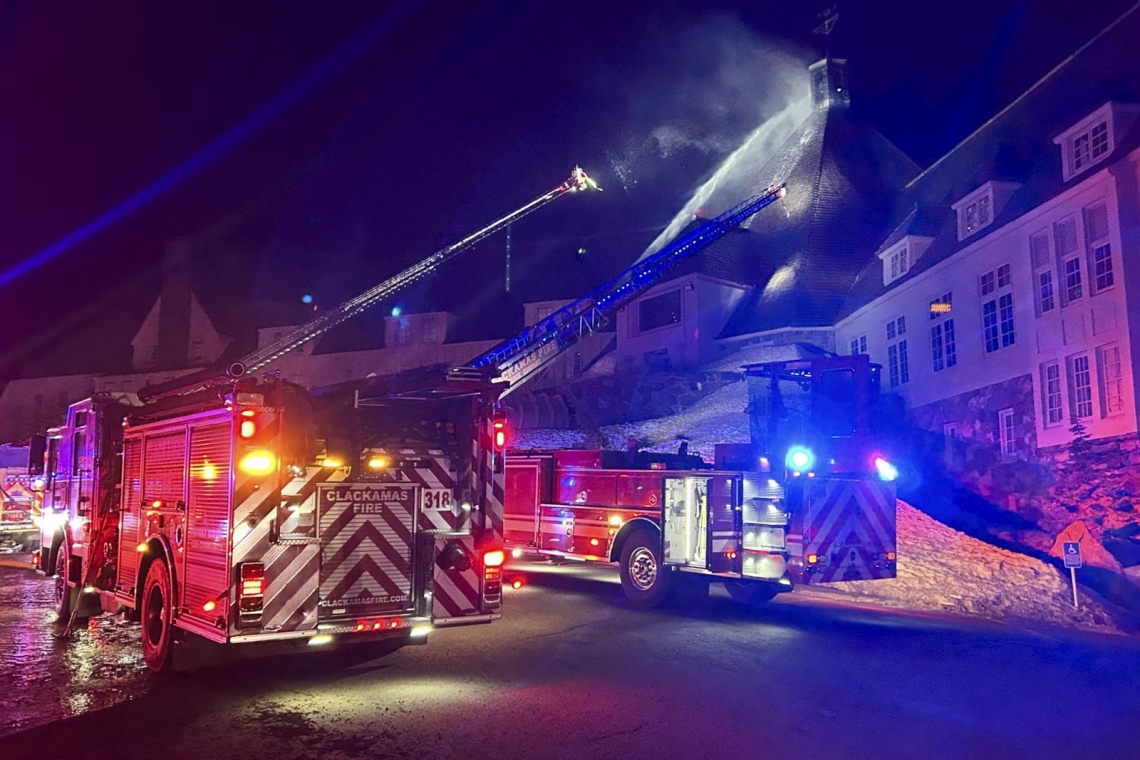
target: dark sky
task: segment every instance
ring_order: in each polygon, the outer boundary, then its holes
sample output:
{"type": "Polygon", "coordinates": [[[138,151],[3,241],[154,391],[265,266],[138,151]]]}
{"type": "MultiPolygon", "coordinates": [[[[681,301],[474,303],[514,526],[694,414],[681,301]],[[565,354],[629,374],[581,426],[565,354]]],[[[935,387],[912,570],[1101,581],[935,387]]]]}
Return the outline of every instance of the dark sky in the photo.
{"type": "MultiPolygon", "coordinates": [[[[61,0],[0,0],[0,304],[0,379],[44,371],[112,370],[129,360],[128,341],[158,293],[160,260],[169,240],[187,241],[195,290],[222,330],[248,337],[241,326],[266,317],[265,301],[296,305],[307,292],[328,308],[559,183],[577,162],[599,179],[606,191],[599,196],[565,199],[525,220],[515,231],[515,286],[509,299],[501,293],[502,239],[491,239],[449,272],[401,300],[407,309],[441,305],[466,318],[467,334],[499,334],[517,319],[521,300],[578,295],[631,262],[741,137],[801,92],[804,66],[823,51],[824,39],[811,33],[822,7],[796,1],[415,3],[339,2],[65,2],[61,0]]],[[[841,3],[830,51],[850,59],[854,108],[923,166],[937,158],[1132,4],[1123,0],[1089,0],[1079,5],[1005,0],[960,0],[954,3],[866,0],[841,3]]]]}

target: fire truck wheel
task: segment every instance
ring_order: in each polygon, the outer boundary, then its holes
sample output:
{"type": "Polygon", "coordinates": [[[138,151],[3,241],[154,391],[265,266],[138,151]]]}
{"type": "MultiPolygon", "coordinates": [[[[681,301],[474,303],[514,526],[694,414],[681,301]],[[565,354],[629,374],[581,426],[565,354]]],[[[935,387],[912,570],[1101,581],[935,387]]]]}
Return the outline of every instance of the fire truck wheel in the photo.
{"type": "Polygon", "coordinates": [[[70,615],[73,602],[73,590],[67,586],[70,570],[70,553],[67,544],[62,544],[57,551],[54,580],[54,599],[58,620],[65,623],[70,615]]]}
{"type": "Polygon", "coordinates": [[[146,577],[141,604],[142,648],[145,662],[151,671],[160,672],[169,668],[173,635],[172,616],[172,586],[166,562],[162,557],[154,560],[150,566],[146,577]]]}
{"type": "Polygon", "coordinates": [[[625,595],[633,607],[644,609],[655,607],[661,604],[668,594],[672,576],[671,569],[664,566],[661,561],[659,541],[651,531],[642,529],[632,534],[622,546],[620,566],[621,584],[625,595]]]}
{"type": "Polygon", "coordinates": [[[724,580],[724,586],[731,598],[739,603],[751,606],[761,606],[776,596],[778,590],[775,584],[759,581],[737,580],[724,580]]]}

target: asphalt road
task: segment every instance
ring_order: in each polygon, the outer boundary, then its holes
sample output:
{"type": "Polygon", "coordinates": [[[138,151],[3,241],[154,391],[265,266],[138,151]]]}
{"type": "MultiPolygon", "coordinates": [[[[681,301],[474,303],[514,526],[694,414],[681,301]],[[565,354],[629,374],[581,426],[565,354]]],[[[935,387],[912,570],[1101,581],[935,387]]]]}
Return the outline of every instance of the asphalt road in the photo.
{"type": "Polygon", "coordinates": [[[436,631],[426,647],[410,647],[383,658],[316,656],[264,659],[163,678],[146,675],[135,652],[137,631],[113,618],[96,619],[69,644],[51,643],[40,630],[45,581],[0,567],[0,646],[19,650],[0,654],[0,758],[190,758],[212,760],[232,758],[712,758],[1140,758],[1140,645],[1104,636],[1067,639],[965,621],[838,605],[794,594],[757,611],[741,607],[717,593],[700,609],[640,612],[625,607],[618,588],[573,565],[532,571],[524,589],[509,591],[507,616],[492,625],[436,631]],[[21,594],[30,601],[13,610],[21,594]]]}

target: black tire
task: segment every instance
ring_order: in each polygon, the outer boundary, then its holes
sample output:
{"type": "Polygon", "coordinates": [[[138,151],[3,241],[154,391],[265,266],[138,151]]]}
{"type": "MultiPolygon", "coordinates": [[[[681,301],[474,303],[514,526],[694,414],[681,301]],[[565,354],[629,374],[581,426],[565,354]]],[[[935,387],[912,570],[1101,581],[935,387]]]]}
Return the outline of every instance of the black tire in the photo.
{"type": "Polygon", "coordinates": [[[170,667],[174,631],[172,623],[172,606],[173,602],[172,585],[166,561],[162,558],[157,558],[151,564],[146,575],[140,607],[142,648],[145,662],[150,670],[157,673],[167,671],[170,667]]]}
{"type": "Polygon", "coordinates": [[[657,534],[647,529],[639,529],[629,536],[622,546],[620,561],[620,573],[623,592],[633,607],[640,609],[652,608],[661,604],[669,594],[672,578],[672,569],[662,563],[660,543],[657,534]]]}
{"type": "Polygon", "coordinates": [[[70,617],[73,604],[74,589],[69,588],[68,584],[71,568],[70,554],[68,545],[64,542],[57,550],[54,572],[54,599],[57,618],[60,622],[66,623],[70,617]]]}
{"type": "Polygon", "coordinates": [[[773,583],[762,581],[725,579],[724,584],[725,588],[732,599],[742,604],[755,607],[762,606],[775,597],[778,592],[778,587],[773,583]]]}

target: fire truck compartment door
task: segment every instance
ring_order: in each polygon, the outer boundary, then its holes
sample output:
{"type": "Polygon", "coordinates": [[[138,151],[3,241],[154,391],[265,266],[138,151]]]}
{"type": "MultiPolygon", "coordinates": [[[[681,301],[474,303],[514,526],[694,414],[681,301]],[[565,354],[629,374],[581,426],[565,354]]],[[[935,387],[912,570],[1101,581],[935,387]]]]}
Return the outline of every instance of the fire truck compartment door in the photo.
{"type": "Polygon", "coordinates": [[[369,482],[325,484],[317,486],[321,552],[319,595],[319,619],[364,617],[408,612],[413,609],[414,530],[420,487],[414,484],[369,482]]]}
{"type": "Polygon", "coordinates": [[[692,567],[707,568],[708,546],[708,496],[710,481],[708,477],[685,476],[681,477],[666,477],[665,482],[664,510],[665,514],[664,562],[668,564],[681,564],[692,567]]]}
{"type": "Polygon", "coordinates": [[[803,546],[804,572],[801,582],[812,583],[888,578],[895,577],[896,527],[894,490],[890,484],[866,479],[823,478],[807,482],[804,503],[803,546]]]}

